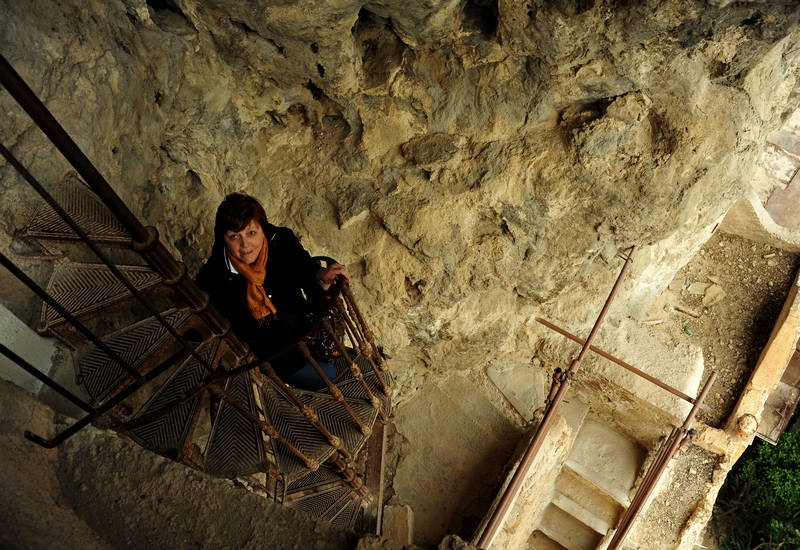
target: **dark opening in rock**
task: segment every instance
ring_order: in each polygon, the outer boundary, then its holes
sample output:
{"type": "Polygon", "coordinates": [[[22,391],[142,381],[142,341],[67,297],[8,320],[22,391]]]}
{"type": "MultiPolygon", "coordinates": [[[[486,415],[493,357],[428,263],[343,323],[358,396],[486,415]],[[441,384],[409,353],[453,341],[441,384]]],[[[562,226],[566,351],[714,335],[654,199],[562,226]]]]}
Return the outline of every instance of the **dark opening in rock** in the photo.
{"type": "Polygon", "coordinates": [[[497,0],[467,0],[463,12],[463,25],[465,30],[476,32],[480,33],[485,39],[493,39],[496,33],[498,20],[498,5],[497,0]]]}
{"type": "Polygon", "coordinates": [[[312,96],[315,100],[320,100],[325,95],[321,88],[316,85],[310,80],[303,86],[311,92],[312,96]]]}
{"type": "Polygon", "coordinates": [[[388,83],[399,68],[403,59],[403,54],[407,47],[394,31],[391,20],[376,15],[362,8],[352,31],[356,47],[361,52],[364,89],[368,90],[377,88],[388,83]]]}

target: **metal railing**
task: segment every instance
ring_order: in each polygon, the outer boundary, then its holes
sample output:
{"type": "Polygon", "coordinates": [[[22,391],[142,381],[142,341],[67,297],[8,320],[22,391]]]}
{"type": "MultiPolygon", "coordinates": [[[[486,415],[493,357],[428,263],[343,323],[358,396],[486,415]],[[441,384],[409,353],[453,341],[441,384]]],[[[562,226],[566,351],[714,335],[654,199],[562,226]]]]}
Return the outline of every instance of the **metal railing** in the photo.
{"type": "Polygon", "coordinates": [[[592,351],[680,398],[694,404],[681,428],[675,428],[659,452],[653,465],[645,476],[630,505],[619,521],[610,548],[615,550],[622,543],[637,515],[646,502],[675,452],[692,437],[691,423],[700,408],[708,409],[704,400],[717,375],[713,371],[696,399],[596,347],[592,343],[603,320],[628,270],[637,246],[633,245],[628,255],[612,289],[586,340],[580,338],[541,318],[535,320],[562,335],[582,345],[577,358],[572,361],[565,373],[558,368],[553,376],[553,382],[547,399],[543,418],[503,493],[476,542],[478,548],[489,549],[522,486],[524,480],[554,423],[562,402],[588,351],[592,351]]]}
{"type": "MultiPolygon", "coordinates": [[[[36,369],[4,345],[0,344],[0,352],[88,414],[49,440],[27,431],[26,438],[48,448],[58,445],[147,385],[184,357],[191,356],[203,365],[207,374],[198,385],[183,392],[180,398],[157,410],[114,427],[122,432],[160,418],[201,394],[212,394],[235,408],[266,435],[275,439],[313,471],[320,467],[319,463],[304,454],[264,420],[255,415],[225,392],[221,384],[229,378],[258,369],[274,381],[308,421],[323,435],[334,450],[327,462],[362,496],[368,497],[365,487],[348,463],[353,457],[338,438],[320,421],[319,416],[284,384],[270,366],[269,360],[297,344],[297,340],[271,357],[251,361],[228,370],[217,371],[214,361],[206,361],[183,335],[163,317],[36,179],[4,145],[0,144],[0,153],[8,162],[64,221],[125,287],[181,345],[182,349],[144,374],[138,372],[5,256],[0,253],[0,263],[126,372],[131,381],[99,406],[93,407],[36,369]]],[[[238,361],[247,357],[249,349],[230,329],[230,323],[210,305],[209,297],[189,278],[184,264],[175,260],[160,240],[156,228],[143,226],[98,171],[8,62],[0,55],[0,82],[81,176],[88,186],[130,234],[132,249],[138,253],[202,322],[208,334],[223,341],[238,361]]],[[[346,331],[351,343],[368,360],[383,393],[388,395],[389,389],[380,371],[385,367],[382,356],[349,288],[345,285],[335,303],[346,324],[346,331]]],[[[365,382],[363,374],[330,325],[326,323],[325,328],[383,421],[387,420],[387,412],[365,382]]],[[[306,349],[304,353],[331,393],[367,438],[371,429],[351,409],[338,387],[329,379],[306,349]]]]}
{"type": "Polygon", "coordinates": [[[510,508],[521,488],[522,484],[557,416],[564,398],[593,340],[615,297],[632,261],[632,256],[636,248],[635,245],[629,253],[613,287],[578,356],[570,365],[567,371],[558,378],[554,377],[554,381],[550,393],[553,398],[548,400],[544,416],[503,494],[490,516],[487,524],[476,543],[479,548],[489,548],[503,523],[510,508]]]}

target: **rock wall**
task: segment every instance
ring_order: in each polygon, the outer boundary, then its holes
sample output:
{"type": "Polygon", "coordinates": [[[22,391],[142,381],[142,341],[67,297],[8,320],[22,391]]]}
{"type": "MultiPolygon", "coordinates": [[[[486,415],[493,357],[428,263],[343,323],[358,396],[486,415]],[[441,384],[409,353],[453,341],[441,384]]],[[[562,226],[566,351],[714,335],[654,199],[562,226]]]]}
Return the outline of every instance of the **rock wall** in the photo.
{"type": "MultiPolygon", "coordinates": [[[[273,223],[293,227],[311,252],[330,255],[349,265],[360,302],[390,358],[402,399],[413,397],[419,388],[446,384],[456,369],[485,379],[484,372],[524,372],[543,337],[531,318],[541,312],[577,330],[592,323],[621,263],[615,256],[637,242],[642,246],[611,316],[638,316],[710,235],[731,204],[743,195],[766,136],[794,110],[800,96],[800,10],[790,2],[615,1],[381,0],[366,2],[143,0],[0,1],[0,50],[63,124],[135,213],[157,229],[194,273],[210,250],[213,213],[221,198],[237,189],[261,198],[273,223]]],[[[62,179],[68,167],[5,92],[0,94],[0,139],[48,186],[62,179]]],[[[23,225],[35,199],[8,165],[0,164],[0,248],[7,252],[11,233],[23,225]]],[[[485,378],[486,394],[520,428],[522,421],[485,378]]],[[[542,398],[549,376],[541,376],[535,394],[542,398]]]]}
{"type": "MultiPolygon", "coordinates": [[[[417,2],[196,2],[192,0],[98,1],[30,4],[2,1],[1,49],[130,205],[148,222],[157,226],[193,270],[210,250],[211,215],[224,194],[240,189],[260,197],[273,221],[293,227],[312,251],[332,255],[351,266],[363,301],[389,352],[413,362],[417,371],[438,373],[528,354],[533,344],[526,323],[532,310],[547,307],[588,322],[615,274],[614,254],[636,242],[645,245],[623,299],[629,312],[638,312],[707,237],[709,230],[741,192],[768,130],[777,127],[798,91],[798,10],[787,3],[747,3],[721,8],[699,2],[495,2],[485,0],[417,2]]],[[[45,182],[61,177],[64,166],[5,93],[2,138],[45,182]]],[[[31,200],[7,167],[3,167],[4,197],[31,200]]],[[[20,225],[19,214],[3,217],[7,233],[20,225]]]]}

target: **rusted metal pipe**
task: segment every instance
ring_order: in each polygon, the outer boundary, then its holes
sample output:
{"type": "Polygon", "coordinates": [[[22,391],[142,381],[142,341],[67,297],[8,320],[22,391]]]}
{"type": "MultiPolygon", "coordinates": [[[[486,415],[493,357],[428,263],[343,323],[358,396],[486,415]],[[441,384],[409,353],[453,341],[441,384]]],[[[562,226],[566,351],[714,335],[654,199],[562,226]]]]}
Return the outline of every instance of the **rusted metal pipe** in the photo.
{"type": "MultiPolygon", "coordinates": [[[[682,399],[691,403],[695,403],[695,399],[675,388],[653,377],[622,360],[592,345],[589,349],[601,356],[617,364],[682,399]]],[[[537,317],[535,320],[545,326],[579,344],[584,344],[585,341],[552,323],[542,318],[537,317]]],[[[705,410],[711,410],[707,405],[703,404],[700,406],[705,410]]]]}
{"type": "Polygon", "coordinates": [[[341,391],[328,377],[311,354],[305,342],[301,342],[298,346],[306,360],[310,363],[317,374],[323,381],[336,401],[340,404],[355,422],[363,434],[368,437],[371,432],[370,428],[364,424],[360,418],[352,409],[345,399],[341,391]]]}
{"type": "Polygon", "coordinates": [[[112,360],[120,366],[127,374],[140,383],[144,382],[142,375],[137,372],[115,352],[108,347],[105,343],[44,290],[21,270],[7,257],[2,253],[0,253],[0,264],[4,267],[30,290],[39,297],[62,316],[89,340],[96,345],[112,360]]]}
{"type": "MultiPolygon", "coordinates": [[[[31,89],[4,57],[0,54],[0,83],[4,87],[81,176],[84,181],[132,236],[133,247],[166,280],[175,279],[175,291],[184,298],[191,307],[199,311],[198,315],[207,322],[215,334],[220,335],[227,322],[214,308],[204,308],[200,311],[204,301],[204,293],[188,278],[180,278],[181,266],[172,256],[158,239],[158,233],[152,228],[145,227],[132,212],[31,89]]],[[[246,347],[235,335],[231,334],[225,338],[230,348],[240,357],[246,354],[246,347]]]]}
{"type": "MultiPolygon", "coordinates": [[[[142,294],[91,239],[49,193],[17,159],[7,148],[0,144],[0,153],[23,177],[46,202],[81,239],[103,263],[115,277],[148,311],[184,348],[187,352],[194,357],[208,370],[212,370],[208,364],[182,336],[163,317],[142,294]]],[[[127,372],[141,383],[143,380],[140,375],[125,368],[127,372]]],[[[108,352],[104,346],[103,351],[108,352]]]]}
{"type": "Polygon", "coordinates": [[[128,208],[64,129],[4,57],[0,54],[0,83],[4,87],[44,133],[126,228],[135,240],[144,240],[147,236],[145,228],[128,208]]]}
{"type": "Polygon", "coordinates": [[[45,384],[66,399],[86,412],[91,414],[95,412],[93,408],[59,384],[47,376],[37,369],[27,361],[18,355],[5,345],[0,342],[0,352],[27,372],[38,380],[45,384]]]}
{"type": "Polygon", "coordinates": [[[631,250],[599,315],[578,357],[573,361],[565,374],[552,402],[548,404],[544,417],[537,429],[533,439],[523,456],[510,482],[498,503],[476,545],[483,549],[488,549],[492,543],[509,510],[521,487],[523,481],[557,416],[562,401],[570,385],[571,380],[580,367],[582,360],[597,332],[612,302],[615,297],[632,261],[633,254],[638,246],[634,245],[631,250]]]}
{"type": "Polygon", "coordinates": [[[681,427],[673,432],[665,444],[666,450],[654,463],[639,488],[631,504],[620,519],[617,529],[608,546],[607,550],[617,550],[623,543],[642,507],[647,501],[677,450],[692,437],[690,427],[700,407],[717,378],[717,372],[712,372],[681,427]]]}

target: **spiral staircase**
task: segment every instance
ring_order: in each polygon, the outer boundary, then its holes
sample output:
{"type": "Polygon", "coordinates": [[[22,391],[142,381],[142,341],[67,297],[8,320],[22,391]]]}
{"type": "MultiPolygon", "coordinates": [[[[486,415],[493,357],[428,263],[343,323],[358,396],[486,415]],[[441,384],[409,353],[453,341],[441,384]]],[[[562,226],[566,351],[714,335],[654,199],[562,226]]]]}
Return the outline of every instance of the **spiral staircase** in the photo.
{"type": "Polygon", "coordinates": [[[50,439],[26,432],[28,439],[52,448],[90,424],[116,430],[149,450],[216,477],[228,478],[284,505],[296,508],[345,528],[375,532],[380,519],[383,428],[391,413],[391,378],[377,344],[347,285],[338,287],[318,313],[318,326],[335,344],[336,379],[328,380],[302,341],[295,342],[327,384],[323,391],[298,390],[282,382],[266,360],[257,359],[230,329],[230,324],[210,305],[208,296],[197,288],[183,264],[175,260],[160,240],[156,228],[143,226],[11,66],[0,55],[0,82],[74,167],[61,181],[41,184],[3,144],[0,154],[40,196],[26,225],[16,231],[10,248],[17,261],[0,253],[0,263],[42,301],[38,332],[59,339],[72,350],[76,381],[82,390],[73,392],[37,371],[3,343],[0,352],[88,414],[50,439]],[[25,265],[38,264],[37,274],[49,272],[48,280],[41,285],[17,266],[23,256],[25,265]]]}
{"type": "MultiPolygon", "coordinates": [[[[105,327],[117,327],[100,336],[100,344],[86,339],[64,315],[46,301],[42,305],[38,332],[56,337],[74,350],[75,377],[95,411],[131,387],[137,379],[125,367],[144,377],[166,362],[172,365],[93,422],[117,430],[152,451],[212,475],[234,479],[274,500],[345,527],[374,532],[378,514],[383,423],[392,407],[388,394],[390,379],[375,348],[365,337],[367,330],[349,291],[331,303],[330,312],[344,320],[347,345],[336,335],[341,350],[334,361],[337,378],[318,393],[291,388],[249,354],[236,354],[221,336],[210,333],[192,308],[180,304],[179,296],[166,285],[163,277],[149,265],[116,265],[120,273],[154,304],[165,304],[159,315],[136,319],[131,306],[134,296],[104,264],[71,261],[66,252],[81,241],[51,206],[42,200],[25,226],[16,233],[14,250],[53,264],[44,290],[52,299],[97,334],[105,327]],[[195,346],[195,355],[181,350],[169,326],[195,346]]],[[[104,247],[131,248],[132,237],[73,171],[58,185],[53,197],[71,218],[79,222],[94,242],[104,247]]]]}

